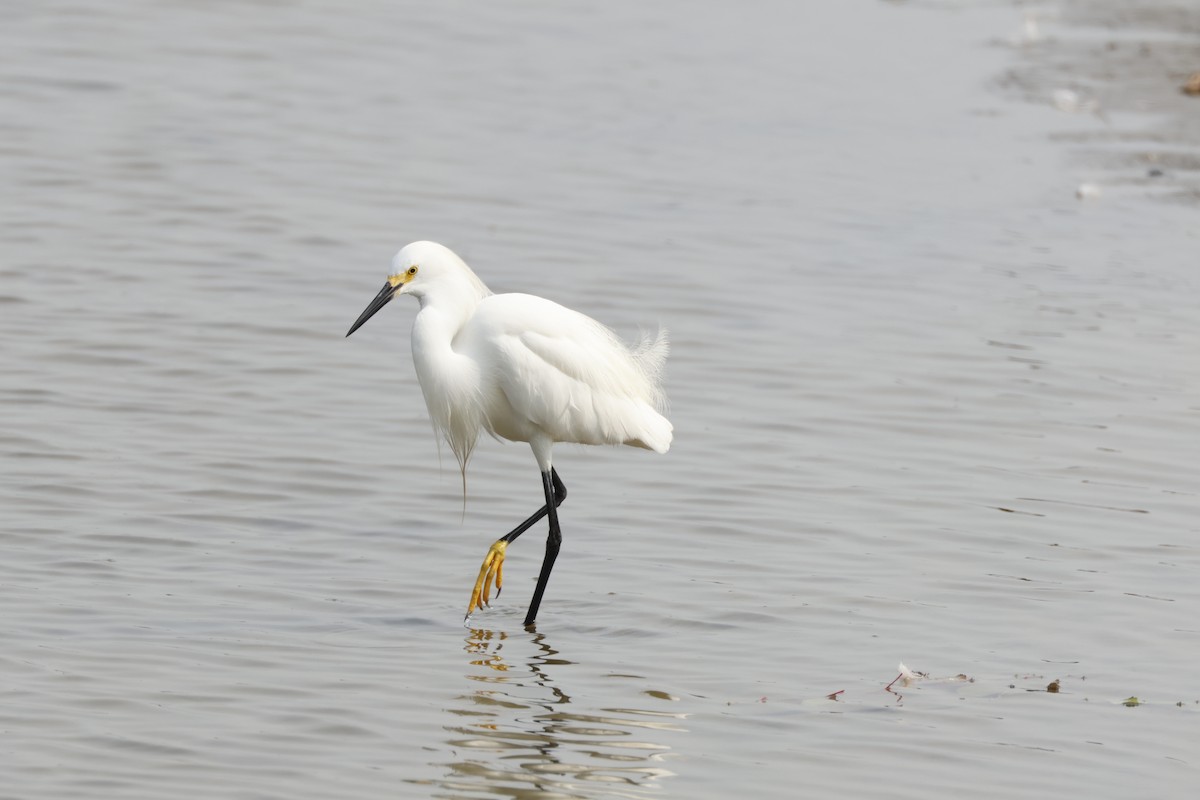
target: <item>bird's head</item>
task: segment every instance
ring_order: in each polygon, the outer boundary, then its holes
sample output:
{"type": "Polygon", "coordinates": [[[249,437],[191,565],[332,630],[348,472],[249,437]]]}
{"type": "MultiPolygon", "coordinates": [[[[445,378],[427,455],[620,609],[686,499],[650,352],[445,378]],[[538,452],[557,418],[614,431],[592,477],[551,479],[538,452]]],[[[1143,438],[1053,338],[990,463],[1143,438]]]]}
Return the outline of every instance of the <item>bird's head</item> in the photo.
{"type": "Polygon", "coordinates": [[[454,286],[463,282],[477,284],[482,290],[481,296],[488,291],[464,262],[452,251],[442,245],[433,242],[421,241],[404,246],[393,258],[387,281],[379,292],[351,327],[346,336],[350,335],[392,299],[402,294],[410,294],[422,299],[428,291],[439,285],[454,286]]]}

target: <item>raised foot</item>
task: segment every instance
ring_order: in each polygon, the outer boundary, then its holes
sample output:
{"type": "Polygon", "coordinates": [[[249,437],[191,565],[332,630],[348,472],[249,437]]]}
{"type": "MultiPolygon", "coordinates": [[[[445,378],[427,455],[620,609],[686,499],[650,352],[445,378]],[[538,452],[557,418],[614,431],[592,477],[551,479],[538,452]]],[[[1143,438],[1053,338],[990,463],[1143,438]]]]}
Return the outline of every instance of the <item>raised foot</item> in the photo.
{"type": "Polygon", "coordinates": [[[483,561],[477,579],[473,588],[467,613],[467,617],[477,609],[487,605],[489,601],[491,587],[494,581],[497,598],[502,589],[502,568],[508,543],[502,539],[493,543],[483,561]]]}

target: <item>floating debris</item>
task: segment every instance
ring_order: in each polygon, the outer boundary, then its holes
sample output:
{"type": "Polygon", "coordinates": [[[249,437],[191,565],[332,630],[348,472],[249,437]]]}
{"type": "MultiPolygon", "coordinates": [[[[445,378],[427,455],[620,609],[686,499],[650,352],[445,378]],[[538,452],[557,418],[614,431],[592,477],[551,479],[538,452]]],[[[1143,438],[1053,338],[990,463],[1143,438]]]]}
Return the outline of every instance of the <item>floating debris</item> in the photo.
{"type": "Polygon", "coordinates": [[[1083,183],[1078,186],[1075,193],[1077,198],[1081,200],[1093,199],[1101,196],[1101,190],[1098,185],[1091,183],[1083,183]]]}
{"type": "Polygon", "coordinates": [[[1060,689],[1060,679],[1056,679],[1047,685],[1046,690],[1049,693],[1059,693],[1060,689]]]}
{"type": "Polygon", "coordinates": [[[969,683],[974,683],[975,679],[963,673],[945,677],[931,677],[930,673],[913,670],[902,663],[898,663],[899,675],[884,687],[886,691],[897,694],[892,687],[899,683],[901,687],[908,687],[920,681],[927,681],[939,684],[964,682],[969,683]]]}
{"type": "Polygon", "coordinates": [[[909,669],[902,661],[898,666],[900,674],[885,687],[885,691],[892,691],[892,686],[902,681],[902,686],[907,686],[917,679],[918,675],[925,677],[927,676],[916,673],[909,669]]]}
{"type": "Polygon", "coordinates": [[[1140,700],[1136,696],[1132,696],[1121,702],[1123,705],[1129,707],[1134,707],[1138,706],[1142,704],[1140,700]]]}
{"type": "Polygon", "coordinates": [[[1020,29],[1004,41],[1008,44],[1015,47],[1030,47],[1046,41],[1051,41],[1043,32],[1039,24],[1042,21],[1047,21],[1057,19],[1057,13],[1042,11],[1026,11],[1023,15],[1020,29]]]}
{"type": "Polygon", "coordinates": [[[1181,90],[1184,94],[1191,95],[1200,95],[1200,72],[1196,72],[1189,76],[1189,77],[1182,86],[1181,90]]]}
{"type": "Polygon", "coordinates": [[[1099,102],[1094,98],[1085,98],[1076,91],[1064,88],[1056,90],[1052,93],[1052,103],[1057,109],[1066,113],[1092,113],[1099,110],[1099,102]]]}
{"type": "Polygon", "coordinates": [[[1038,42],[1043,38],[1038,23],[1038,15],[1034,12],[1025,12],[1023,20],[1022,29],[1019,35],[1010,40],[1012,44],[1019,46],[1030,45],[1038,42]]]}

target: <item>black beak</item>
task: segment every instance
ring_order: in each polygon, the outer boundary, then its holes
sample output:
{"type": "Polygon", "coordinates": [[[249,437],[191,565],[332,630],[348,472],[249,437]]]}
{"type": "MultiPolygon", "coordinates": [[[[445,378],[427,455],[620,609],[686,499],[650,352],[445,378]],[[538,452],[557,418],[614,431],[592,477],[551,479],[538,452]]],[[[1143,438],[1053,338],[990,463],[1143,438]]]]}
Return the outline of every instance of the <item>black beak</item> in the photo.
{"type": "Polygon", "coordinates": [[[347,337],[353,333],[393,298],[397,289],[388,281],[350,328],[346,335],[347,337]]]}

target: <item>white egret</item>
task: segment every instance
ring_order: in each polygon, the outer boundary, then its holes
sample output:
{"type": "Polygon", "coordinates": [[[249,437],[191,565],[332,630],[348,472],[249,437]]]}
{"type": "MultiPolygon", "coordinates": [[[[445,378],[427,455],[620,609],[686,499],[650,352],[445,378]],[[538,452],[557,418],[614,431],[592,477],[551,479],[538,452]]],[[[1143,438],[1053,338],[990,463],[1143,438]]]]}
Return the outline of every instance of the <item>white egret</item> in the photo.
{"type": "Polygon", "coordinates": [[[466,616],[489,602],[492,583],[500,596],[506,547],[545,515],[549,518],[549,532],[542,566],[524,625],[533,625],[561,543],[557,509],[568,493],[552,464],[552,444],[559,442],[599,445],[629,445],[666,453],[672,441],[672,424],[659,412],[665,402],[660,375],[669,348],[663,330],[630,349],[608,328],[586,316],[544,298],[526,294],[493,294],[460,257],[444,246],[426,241],[407,245],[394,256],[387,282],[347,332],[348,337],[397,295],[414,295],[421,304],[412,327],[411,346],[415,368],[435,431],[445,437],[464,474],[481,430],[495,437],[529,443],[541,473],[545,505],[489,548],[472,591],[466,616]]]}

